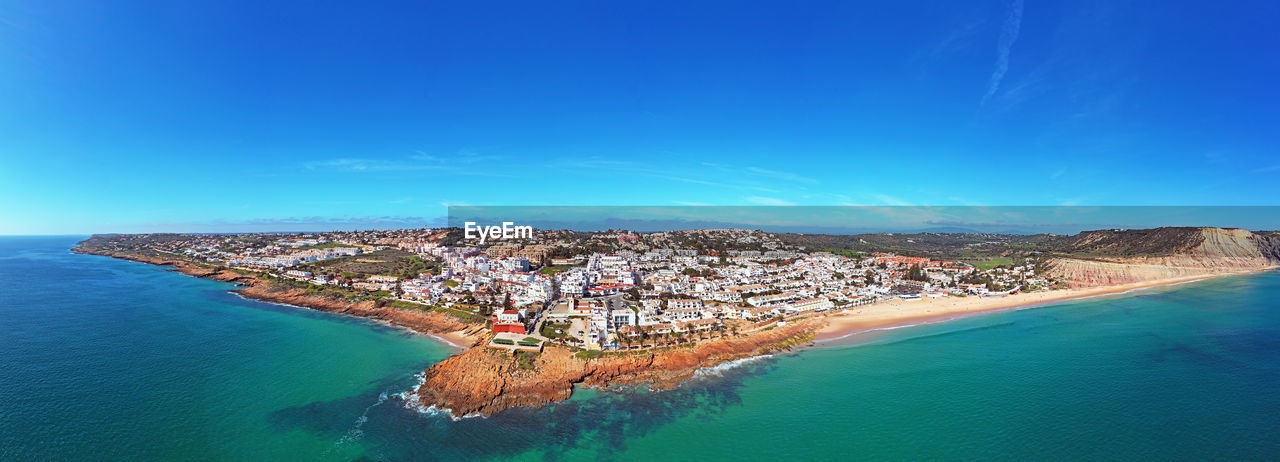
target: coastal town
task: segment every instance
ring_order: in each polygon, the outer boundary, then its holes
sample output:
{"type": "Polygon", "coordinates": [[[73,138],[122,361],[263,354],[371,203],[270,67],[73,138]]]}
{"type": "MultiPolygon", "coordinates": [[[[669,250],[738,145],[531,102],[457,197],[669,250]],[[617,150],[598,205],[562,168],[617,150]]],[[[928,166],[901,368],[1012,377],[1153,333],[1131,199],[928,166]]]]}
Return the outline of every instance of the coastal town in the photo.
{"type": "Polygon", "coordinates": [[[637,233],[626,231],[587,233],[547,231],[534,238],[483,245],[450,238],[457,230],[434,229],[271,235],[173,235],[145,240],[152,250],[300,285],[315,291],[365,297],[402,308],[438,310],[486,325],[489,347],[538,350],[548,342],[586,350],[628,350],[683,343],[764,329],[817,314],[856,311],[865,306],[883,302],[909,302],[947,297],[995,297],[1050,288],[1055,283],[1038,274],[1033,258],[985,268],[966,262],[880,252],[859,253],[812,250],[784,243],[766,232],[732,229],[637,233]]]}
{"type": "Polygon", "coordinates": [[[514,407],[537,406],[569,399],[576,388],[644,384],[652,389],[672,389],[705,368],[815,344],[864,341],[878,331],[1072,299],[1124,293],[1163,285],[1275,269],[1280,233],[1218,228],[1167,228],[1085,231],[1071,236],[973,233],[878,233],[854,235],[788,234],[736,229],[711,229],[658,232],[541,230],[532,235],[477,244],[456,227],[323,233],[167,234],[98,234],[80,243],[74,251],[166,266],[184,274],[236,284],[242,297],[362,318],[432,336],[460,350],[422,372],[419,385],[399,398],[408,408],[449,412],[450,416],[488,415],[514,407]]]}

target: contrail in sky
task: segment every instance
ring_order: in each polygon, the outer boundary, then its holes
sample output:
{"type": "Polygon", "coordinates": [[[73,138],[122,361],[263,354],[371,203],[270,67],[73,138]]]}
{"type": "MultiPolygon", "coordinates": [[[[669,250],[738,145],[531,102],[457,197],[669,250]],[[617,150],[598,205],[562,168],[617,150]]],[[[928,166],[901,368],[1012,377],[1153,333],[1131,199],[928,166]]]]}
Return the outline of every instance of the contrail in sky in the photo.
{"type": "Polygon", "coordinates": [[[1002,79],[1008,68],[1009,53],[1018,36],[1023,12],[1023,0],[1013,0],[1009,6],[1009,10],[1002,28],[998,44],[996,65],[990,79],[988,89],[982,100],[982,104],[986,103],[988,99],[994,95],[998,88],[1002,79]]]}

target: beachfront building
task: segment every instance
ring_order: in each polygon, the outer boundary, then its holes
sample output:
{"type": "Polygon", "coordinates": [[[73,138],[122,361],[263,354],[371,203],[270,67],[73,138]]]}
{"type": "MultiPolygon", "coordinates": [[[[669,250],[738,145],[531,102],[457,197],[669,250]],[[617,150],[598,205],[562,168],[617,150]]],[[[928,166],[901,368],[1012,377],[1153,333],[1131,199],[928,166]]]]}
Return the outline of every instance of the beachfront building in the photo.
{"type": "Polygon", "coordinates": [[[747,303],[753,306],[769,306],[778,304],[799,298],[797,294],[792,292],[779,293],[781,294],[755,296],[747,299],[747,303]]]}
{"type": "Polygon", "coordinates": [[[690,309],[668,309],[663,312],[663,315],[668,322],[679,322],[700,319],[707,317],[705,313],[700,309],[690,309]]]}
{"type": "Polygon", "coordinates": [[[670,299],[668,302],[668,308],[674,310],[701,310],[703,307],[703,302],[699,299],[670,299]]]}
{"type": "Polygon", "coordinates": [[[520,317],[518,312],[512,309],[508,309],[496,314],[493,321],[493,332],[498,333],[507,333],[526,334],[526,326],[520,321],[520,317]]]}
{"type": "Polygon", "coordinates": [[[571,297],[562,299],[553,305],[546,315],[548,321],[562,322],[575,317],[587,317],[591,316],[592,310],[590,301],[571,297]]]}
{"type": "Polygon", "coordinates": [[[755,307],[751,308],[747,308],[744,313],[744,318],[750,321],[757,322],[776,317],[779,313],[779,308],[775,307],[755,307]]]}
{"type": "Polygon", "coordinates": [[[829,299],[819,297],[792,302],[784,305],[784,309],[793,313],[798,313],[810,311],[817,312],[822,312],[834,308],[834,303],[829,299]]]}

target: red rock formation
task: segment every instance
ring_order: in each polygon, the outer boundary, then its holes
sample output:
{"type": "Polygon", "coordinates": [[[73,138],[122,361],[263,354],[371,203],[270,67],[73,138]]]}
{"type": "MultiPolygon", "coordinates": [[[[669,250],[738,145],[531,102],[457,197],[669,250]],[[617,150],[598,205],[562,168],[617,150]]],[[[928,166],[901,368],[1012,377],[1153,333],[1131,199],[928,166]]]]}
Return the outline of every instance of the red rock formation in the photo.
{"type": "Polygon", "coordinates": [[[649,383],[656,388],[670,388],[691,377],[697,369],[789,347],[810,335],[823,323],[819,320],[811,320],[771,330],[700,343],[694,346],[612,353],[593,359],[580,358],[566,347],[550,346],[531,360],[514,357],[504,350],[478,346],[434,365],[423,373],[424,381],[409,397],[421,406],[448,409],[453,415],[490,414],[516,406],[537,406],[569,398],[576,384],[591,386],[626,385],[649,383]]]}

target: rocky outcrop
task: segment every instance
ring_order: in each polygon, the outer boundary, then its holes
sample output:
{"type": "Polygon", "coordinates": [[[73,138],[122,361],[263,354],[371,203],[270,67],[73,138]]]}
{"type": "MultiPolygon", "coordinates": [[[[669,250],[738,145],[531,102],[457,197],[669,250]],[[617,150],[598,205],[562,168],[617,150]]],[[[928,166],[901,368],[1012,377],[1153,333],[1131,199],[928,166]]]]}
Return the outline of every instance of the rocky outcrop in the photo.
{"type": "Polygon", "coordinates": [[[476,414],[486,415],[516,406],[536,406],[567,399],[577,384],[600,387],[646,383],[657,389],[670,388],[691,377],[699,368],[788,348],[806,340],[823,323],[819,320],[810,320],[768,330],[705,342],[690,346],[611,353],[592,359],[581,358],[566,347],[550,346],[534,357],[519,357],[500,349],[477,347],[436,364],[424,372],[422,384],[406,398],[420,406],[446,409],[456,416],[476,414]]]}
{"type": "Polygon", "coordinates": [[[1143,249],[1142,253],[1130,256],[1104,256],[1089,258],[1057,257],[1047,260],[1048,270],[1045,275],[1075,286],[1092,286],[1122,284],[1189,276],[1210,275],[1264,269],[1276,266],[1280,261],[1280,238],[1240,229],[1206,228],[1169,228],[1145,233],[1129,234],[1127,243],[1119,233],[1107,235],[1102,232],[1083,233],[1076,250],[1086,253],[1101,248],[1123,255],[1131,249],[1143,249]]]}

